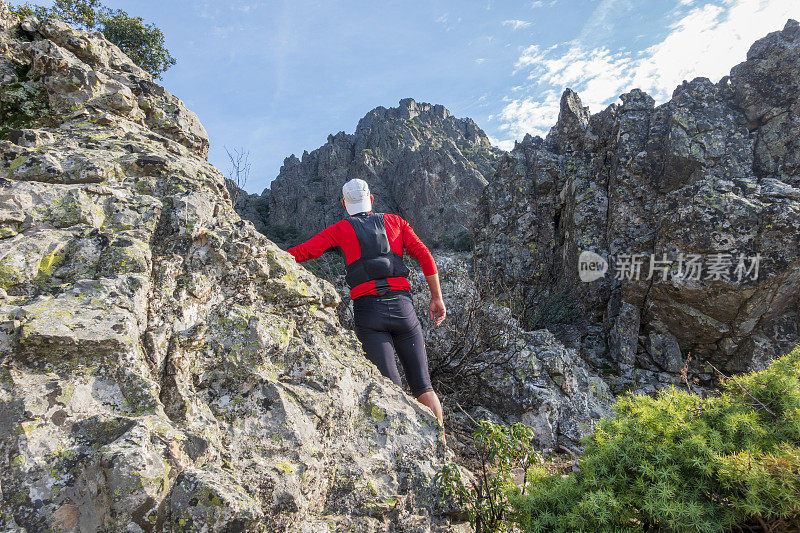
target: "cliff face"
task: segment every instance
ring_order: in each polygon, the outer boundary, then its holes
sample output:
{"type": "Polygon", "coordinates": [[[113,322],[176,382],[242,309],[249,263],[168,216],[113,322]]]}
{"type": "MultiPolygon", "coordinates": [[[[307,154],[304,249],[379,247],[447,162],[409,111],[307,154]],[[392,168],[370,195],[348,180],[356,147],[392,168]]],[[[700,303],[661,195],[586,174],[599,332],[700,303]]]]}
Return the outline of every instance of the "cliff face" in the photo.
{"type": "MultiPolygon", "coordinates": [[[[513,311],[480,293],[470,275],[468,254],[451,254],[437,253],[437,264],[442,282],[442,290],[447,306],[447,318],[438,328],[426,320],[423,325],[432,381],[440,392],[446,394],[447,418],[453,420],[454,434],[460,428],[471,428],[471,421],[464,415],[466,410],[474,420],[488,419],[508,425],[521,422],[534,428],[534,442],[537,450],[581,449],[580,440],[592,433],[596,420],[611,413],[609,407],[614,401],[607,384],[576,350],[566,347],[545,329],[528,331],[513,311]]],[[[430,301],[424,276],[416,269],[410,277],[418,316],[426,316],[430,301]]],[[[448,438],[456,450],[463,444],[448,438]]]]}
{"type": "Polygon", "coordinates": [[[299,159],[293,155],[286,158],[279,174],[270,186],[268,224],[282,235],[291,235],[294,241],[307,238],[346,215],[340,203],[342,185],[349,179],[358,178],[366,180],[375,198],[375,210],[396,213],[408,219],[419,235],[433,245],[454,246],[458,240],[463,247],[469,247],[469,234],[474,218],[474,206],[502,151],[492,147],[483,131],[470,119],[456,119],[442,106],[416,102],[405,98],[397,108],[377,107],[360,120],[354,134],[339,133],[329,136],[326,144],[299,159]]]}
{"type": "Polygon", "coordinates": [[[558,122],[545,139],[526,137],[502,162],[481,198],[476,225],[476,256],[481,273],[521,297],[533,316],[549,310],[561,290],[580,319],[564,333],[600,366],[610,361],[625,382],[642,381],[657,385],[677,380],[689,354],[694,359],[691,368],[709,377],[710,368],[694,364],[708,361],[731,373],[756,368],[800,340],[800,81],[800,25],[791,19],[782,30],[755,42],[744,61],[716,84],[699,77],[677,88],[669,102],[656,107],[652,98],[637,89],[621,96],[622,102],[591,116],[574,91],[564,91],[558,122]],[[609,262],[609,271],[597,281],[582,282],[577,268],[580,253],[592,251],[609,262]],[[632,254],[642,254],[639,279],[623,263],[631,264],[632,254]],[[688,266],[692,256],[698,256],[703,269],[698,273],[688,266]],[[751,270],[755,256],[760,255],[758,274],[751,270]]]}
{"type": "Polygon", "coordinates": [[[58,22],[19,21],[0,0],[0,95],[3,123],[0,157],[0,521],[3,529],[101,531],[237,531],[254,529],[315,531],[437,528],[445,522],[435,515],[431,479],[445,453],[433,416],[379,374],[359,353],[354,335],[340,327],[333,311],[340,300],[330,284],[311,275],[234,213],[222,174],[205,160],[209,141],[197,117],[98,34],[80,31],[58,22]]]}

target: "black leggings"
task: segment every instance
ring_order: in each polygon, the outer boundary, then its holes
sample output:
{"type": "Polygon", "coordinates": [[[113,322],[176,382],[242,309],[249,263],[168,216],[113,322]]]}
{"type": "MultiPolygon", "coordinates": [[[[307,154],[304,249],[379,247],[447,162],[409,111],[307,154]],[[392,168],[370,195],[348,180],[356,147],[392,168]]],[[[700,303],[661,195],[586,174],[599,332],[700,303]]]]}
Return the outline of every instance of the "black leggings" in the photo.
{"type": "Polygon", "coordinates": [[[389,378],[398,385],[402,385],[395,360],[395,349],[403,366],[406,377],[414,397],[433,390],[430,380],[422,328],[414,309],[409,291],[392,291],[382,296],[366,295],[353,299],[355,330],[368,359],[375,364],[383,375],[389,378]]]}

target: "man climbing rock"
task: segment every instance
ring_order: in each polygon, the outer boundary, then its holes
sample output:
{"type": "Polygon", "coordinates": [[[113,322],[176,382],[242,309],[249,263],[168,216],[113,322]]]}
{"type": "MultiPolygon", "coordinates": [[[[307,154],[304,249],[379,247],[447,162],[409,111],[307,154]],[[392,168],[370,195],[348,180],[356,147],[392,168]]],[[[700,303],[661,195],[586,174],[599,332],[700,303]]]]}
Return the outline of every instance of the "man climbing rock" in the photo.
{"type": "Polygon", "coordinates": [[[383,374],[397,384],[401,384],[395,360],[395,350],[402,364],[412,393],[417,400],[431,409],[440,422],[444,419],[440,402],[431,385],[422,329],[414,309],[407,277],[410,272],[401,259],[405,250],[418,261],[427,280],[431,295],[429,314],[438,327],[446,316],[436,264],[430,252],[403,218],[396,214],[372,213],[373,197],[366,182],[359,179],[352,179],[342,186],[342,204],[350,216],[326,228],[307,241],[288,250],[299,263],[318,257],[330,248],[339,247],[344,254],[346,264],[346,277],[353,303],[355,330],[367,356],[383,374]]]}

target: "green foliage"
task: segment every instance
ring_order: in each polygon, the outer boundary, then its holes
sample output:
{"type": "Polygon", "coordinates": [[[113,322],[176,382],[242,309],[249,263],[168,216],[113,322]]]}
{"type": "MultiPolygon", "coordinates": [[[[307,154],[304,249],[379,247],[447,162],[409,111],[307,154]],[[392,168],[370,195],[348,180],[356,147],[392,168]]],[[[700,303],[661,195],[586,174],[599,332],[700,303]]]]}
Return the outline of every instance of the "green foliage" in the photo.
{"type": "Polygon", "coordinates": [[[551,325],[571,322],[577,318],[577,312],[574,306],[574,299],[570,296],[569,287],[565,285],[561,286],[548,290],[546,294],[540,295],[536,298],[537,304],[525,312],[525,321],[529,329],[533,330],[545,328],[551,325]]]}
{"type": "Polygon", "coordinates": [[[280,247],[286,249],[297,244],[299,237],[299,230],[290,226],[267,225],[264,232],[267,237],[280,247]]]}
{"type": "Polygon", "coordinates": [[[52,15],[72,25],[93,29],[101,22],[100,13],[106,9],[98,0],[56,0],[52,8],[52,15]]]}
{"type": "Polygon", "coordinates": [[[527,531],[631,531],[656,529],[685,532],[711,532],[726,531],[752,523],[785,527],[800,522],[800,351],[799,347],[763,371],[724,380],[720,395],[703,398],[674,388],[662,390],[657,397],[626,395],[617,402],[614,416],[603,420],[587,441],[580,472],[566,477],[533,472],[529,479],[531,487],[529,496],[512,496],[515,521],[527,531]]]}
{"type": "MultiPolygon", "coordinates": [[[[436,481],[445,495],[453,497],[463,508],[477,533],[503,531],[508,531],[510,524],[506,519],[510,510],[508,495],[519,491],[514,481],[513,470],[520,469],[524,480],[536,457],[531,444],[533,433],[533,429],[520,423],[507,427],[484,420],[477,423],[478,427],[474,434],[474,447],[482,466],[471,484],[466,484],[458,467],[453,464],[446,465],[436,477],[436,481]]],[[[522,495],[525,489],[523,485],[522,495]]]]}
{"type": "Polygon", "coordinates": [[[30,77],[31,64],[23,64],[15,62],[11,65],[18,80],[0,86],[0,139],[5,139],[11,130],[39,126],[47,124],[51,115],[47,94],[38,76],[30,77]]]}
{"type": "Polygon", "coordinates": [[[48,8],[41,6],[34,5],[28,3],[18,6],[9,5],[10,11],[18,16],[18,17],[23,18],[31,16],[35,16],[40,19],[44,19],[51,15],[48,8]]]}
{"type": "Polygon", "coordinates": [[[12,7],[12,11],[21,17],[34,15],[40,19],[56,18],[75,26],[91,30],[98,29],[108,40],[116,45],[136,64],[151,74],[154,78],[158,78],[176,62],[164,45],[164,36],[160,29],[151,24],[145,24],[141,18],[132,16],[122,10],[112,10],[96,0],[56,0],[51,8],[28,4],[12,7]]]}
{"type": "Polygon", "coordinates": [[[454,241],[453,245],[454,251],[473,251],[474,241],[473,236],[470,231],[464,230],[457,235],[454,241]]]}
{"type": "Polygon", "coordinates": [[[164,45],[164,37],[160,29],[151,24],[144,24],[140,17],[132,17],[122,10],[115,10],[104,14],[102,20],[102,32],[109,40],[118,46],[131,60],[156,78],[160,78],[161,74],[169,68],[176,62],[164,45]]]}

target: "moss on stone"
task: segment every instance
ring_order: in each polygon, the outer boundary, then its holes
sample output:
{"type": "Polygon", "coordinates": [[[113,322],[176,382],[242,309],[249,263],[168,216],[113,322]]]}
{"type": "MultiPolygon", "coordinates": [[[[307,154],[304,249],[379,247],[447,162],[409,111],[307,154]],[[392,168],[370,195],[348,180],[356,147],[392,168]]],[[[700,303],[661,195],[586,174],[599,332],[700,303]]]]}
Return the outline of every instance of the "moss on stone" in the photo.
{"type": "Polygon", "coordinates": [[[276,469],[288,475],[294,473],[295,471],[295,467],[289,463],[287,462],[279,462],[274,465],[276,469]]]}
{"type": "Polygon", "coordinates": [[[10,258],[7,257],[0,260],[0,288],[8,289],[21,282],[23,278],[22,272],[13,265],[10,258]]]}
{"type": "Polygon", "coordinates": [[[54,268],[64,261],[64,255],[60,253],[58,247],[41,259],[37,273],[34,279],[35,282],[41,283],[48,280],[52,277],[54,268]]]}

